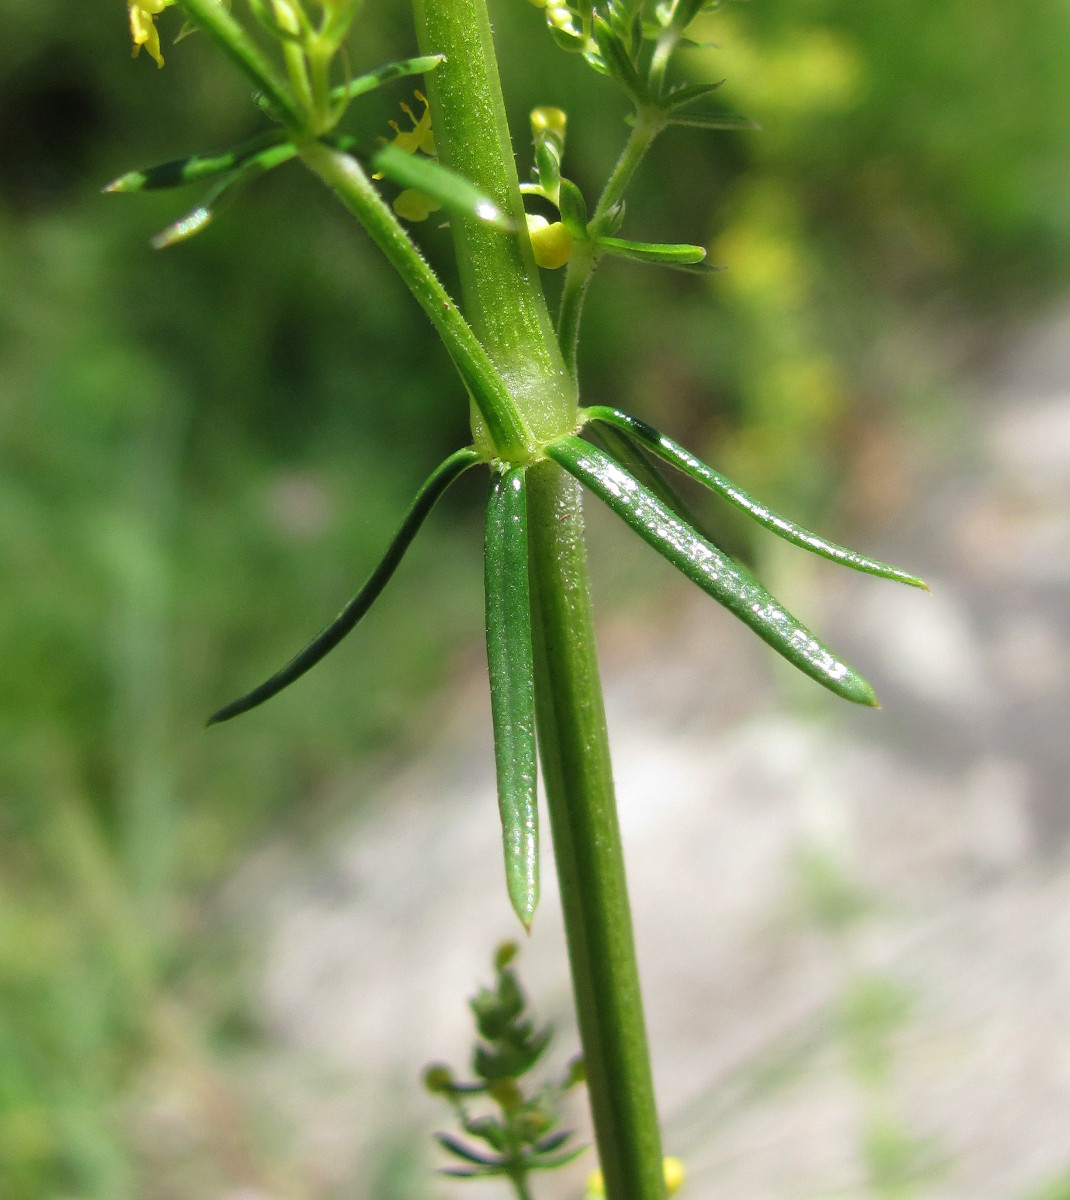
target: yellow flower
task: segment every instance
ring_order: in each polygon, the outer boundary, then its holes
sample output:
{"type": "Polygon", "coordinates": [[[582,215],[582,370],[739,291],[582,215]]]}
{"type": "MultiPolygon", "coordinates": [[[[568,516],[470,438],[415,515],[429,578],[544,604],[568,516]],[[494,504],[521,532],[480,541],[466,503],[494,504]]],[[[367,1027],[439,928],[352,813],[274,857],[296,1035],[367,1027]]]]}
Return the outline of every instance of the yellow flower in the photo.
{"type": "Polygon", "coordinates": [[[413,130],[403,132],[395,121],[388,122],[396,134],[392,141],[393,145],[408,154],[414,154],[418,149],[428,156],[434,156],[436,152],[433,133],[431,127],[431,117],[427,100],[421,92],[414,91],[415,98],[424,105],[424,112],[418,120],[408,104],[401,103],[400,107],[413,123],[413,130]]]}
{"type": "Polygon", "coordinates": [[[160,68],[164,65],[158,32],[154,23],[154,18],[172,4],[175,0],[128,0],[128,11],[133,47],[133,54],[135,58],[143,45],[160,68]]]}

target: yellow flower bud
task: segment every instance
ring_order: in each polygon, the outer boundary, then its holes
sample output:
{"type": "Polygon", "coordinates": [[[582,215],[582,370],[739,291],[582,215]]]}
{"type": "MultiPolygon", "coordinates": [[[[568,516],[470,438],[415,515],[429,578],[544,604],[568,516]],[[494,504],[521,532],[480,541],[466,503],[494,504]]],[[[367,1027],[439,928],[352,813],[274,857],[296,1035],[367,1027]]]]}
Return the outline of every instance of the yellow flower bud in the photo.
{"type": "Polygon", "coordinates": [[[532,110],[530,114],[530,121],[533,139],[537,141],[541,138],[550,137],[558,144],[559,148],[563,146],[565,138],[567,119],[566,113],[559,108],[548,106],[541,106],[532,110]]]}
{"type": "Polygon", "coordinates": [[[396,214],[403,219],[412,222],[420,222],[426,220],[430,214],[438,210],[442,207],[440,203],[424,193],[414,189],[405,189],[393,200],[393,208],[396,214]]]}
{"type": "Polygon", "coordinates": [[[536,264],[542,268],[555,269],[562,267],[568,262],[573,244],[573,236],[561,222],[549,223],[543,216],[527,214],[526,221],[530,240],[536,264]]]}

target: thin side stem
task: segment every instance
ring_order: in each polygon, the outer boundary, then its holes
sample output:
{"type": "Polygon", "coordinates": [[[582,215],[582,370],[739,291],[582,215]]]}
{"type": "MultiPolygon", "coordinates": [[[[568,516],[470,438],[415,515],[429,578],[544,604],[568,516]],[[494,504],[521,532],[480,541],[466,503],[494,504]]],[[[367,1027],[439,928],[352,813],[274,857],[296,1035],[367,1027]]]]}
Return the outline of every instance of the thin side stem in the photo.
{"type": "Polygon", "coordinates": [[[470,393],[489,434],[494,454],[524,463],[535,451],[534,439],[509,390],[461,312],[355,158],[317,142],[307,142],[300,147],[301,158],[339,197],[385,254],[423,308],[442,339],[470,393]]]}
{"type": "Polygon", "coordinates": [[[528,471],[529,533],[538,738],[566,928],[573,983],[600,1163],[609,1200],[665,1200],[662,1151],[645,1027],[592,622],[579,486],[548,460],[528,471]]]}
{"type": "MultiPolygon", "coordinates": [[[[576,379],[578,338],[584,302],[592,275],[600,257],[596,244],[576,245],[567,268],[558,315],[557,336],[567,368],[572,377],[576,379]]],[[[621,199],[631,179],[653,141],[665,126],[664,112],[658,107],[645,107],[638,111],[629,137],[600,197],[589,226],[597,233],[599,224],[621,199]]]]}

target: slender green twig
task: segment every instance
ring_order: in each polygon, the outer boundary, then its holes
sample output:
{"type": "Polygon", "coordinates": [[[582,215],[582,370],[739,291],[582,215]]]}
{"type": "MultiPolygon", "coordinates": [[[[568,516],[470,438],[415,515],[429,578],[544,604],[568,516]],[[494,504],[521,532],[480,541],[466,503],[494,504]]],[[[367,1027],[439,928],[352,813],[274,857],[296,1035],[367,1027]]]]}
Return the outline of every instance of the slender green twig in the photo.
{"type": "MultiPolygon", "coordinates": [[[[586,295],[594,269],[600,256],[596,245],[590,242],[576,245],[567,268],[558,315],[557,336],[566,365],[571,375],[576,378],[579,329],[586,295]]],[[[666,125],[663,110],[654,106],[645,106],[637,112],[629,137],[597,203],[590,227],[597,232],[611,210],[620,202],[626,188],[654,140],[666,125]]]]}

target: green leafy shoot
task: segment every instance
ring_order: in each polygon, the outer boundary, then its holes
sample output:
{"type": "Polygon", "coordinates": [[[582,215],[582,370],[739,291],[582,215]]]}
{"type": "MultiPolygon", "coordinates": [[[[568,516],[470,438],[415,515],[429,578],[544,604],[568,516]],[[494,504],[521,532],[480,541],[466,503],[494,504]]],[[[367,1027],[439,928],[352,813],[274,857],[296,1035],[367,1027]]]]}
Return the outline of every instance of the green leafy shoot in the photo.
{"type": "Polygon", "coordinates": [[[485,553],[486,634],[498,789],[508,893],[515,912],[528,930],[538,901],[538,825],[534,707],[534,676],[528,570],[527,518],[524,469],[515,468],[494,476],[487,507],[485,553]]]}
{"type": "Polygon", "coordinates": [[[279,693],[306,673],[334,649],[368,612],[391,578],[426,517],[449,486],[467,470],[482,460],[475,448],[467,447],[454,453],[435,469],[419,490],[402,524],[382,559],[361,589],[332,622],[287,664],[262,684],[214,713],[206,723],[210,726],[224,722],[255,708],[279,693]]]}
{"type": "Polygon", "coordinates": [[[264,173],[294,158],[297,150],[291,143],[284,142],[263,150],[249,157],[236,169],[223,176],[195,208],[152,238],[151,243],[154,249],[162,249],[188,239],[206,228],[210,222],[234,200],[242,188],[264,173]]]}
{"type": "Polygon", "coordinates": [[[621,430],[685,475],[700,483],[781,538],[812,553],[852,569],[927,590],[927,585],[918,577],[892,565],[864,556],[823,538],[781,516],[751,496],[714,469],[699,460],[683,447],[642,420],[607,406],[595,406],[583,411],[583,419],[621,430]]]}
{"type": "Polygon", "coordinates": [[[687,244],[669,244],[649,243],[626,240],[614,237],[602,236],[595,240],[601,252],[634,261],[659,265],[692,272],[709,273],[719,268],[703,263],[707,253],[704,247],[687,244]]]}
{"type": "Polygon", "coordinates": [[[666,503],[635,479],[608,455],[581,439],[570,436],[549,444],[546,454],[591,490],[663,557],[748,626],[795,667],[842,698],[876,708],[877,700],[870,684],[820,642],[811,631],[786,610],[737,561],[724,553],[679,518],[666,503]]]}
{"type": "Polygon", "coordinates": [[[531,1172],[554,1169],[575,1159],[586,1147],[564,1148],[573,1132],[557,1128],[564,1095],[585,1080],[581,1061],[573,1059],[563,1079],[526,1090],[522,1080],[537,1064],[552,1039],[549,1027],[538,1029],[528,1013],[527,1002],[512,964],[518,949],[513,943],[503,943],[495,953],[496,984],[493,989],[482,988],[470,1002],[478,1034],[473,1056],[474,1082],[459,1082],[448,1065],[434,1064],[424,1072],[425,1088],[450,1103],[464,1137],[441,1131],[434,1136],[439,1145],[461,1164],[441,1168],[441,1174],[462,1178],[504,1178],[510,1181],[521,1200],[531,1197],[526,1184],[531,1172]],[[497,1111],[474,1113],[472,1101],[491,1100],[497,1111]]]}
{"type": "Polygon", "coordinates": [[[373,169],[401,187],[414,189],[436,200],[446,209],[456,215],[475,218],[501,230],[512,231],[516,225],[496,204],[471,182],[433,159],[416,154],[410,154],[388,143],[370,154],[370,164],[373,169]]]}

